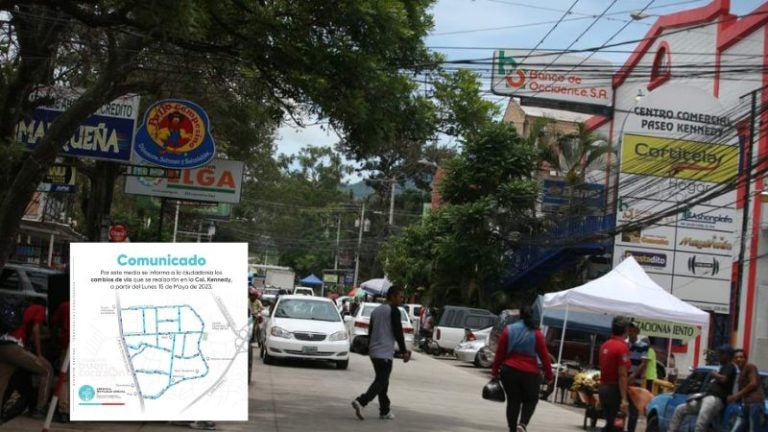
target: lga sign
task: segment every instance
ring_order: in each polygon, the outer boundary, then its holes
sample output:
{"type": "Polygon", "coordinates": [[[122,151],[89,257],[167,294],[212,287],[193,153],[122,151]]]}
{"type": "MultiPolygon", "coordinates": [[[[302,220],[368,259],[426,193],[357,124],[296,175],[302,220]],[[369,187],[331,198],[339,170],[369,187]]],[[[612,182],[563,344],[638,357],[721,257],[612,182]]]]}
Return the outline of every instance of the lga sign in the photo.
{"type": "MultiPolygon", "coordinates": [[[[83,122],[63,145],[59,155],[66,156],[124,162],[129,162],[139,106],[139,95],[127,95],[118,98],[100,108],[83,122]]],[[[78,90],[56,87],[48,87],[35,92],[31,97],[35,99],[46,97],[51,99],[51,103],[34,109],[29,117],[20,120],[15,129],[15,139],[26,146],[27,150],[34,150],[44,137],[52,123],[82,95],[78,90]]]]}
{"type": "Polygon", "coordinates": [[[203,201],[236,204],[240,201],[243,170],[243,162],[230,160],[214,159],[211,163],[198,168],[169,171],[170,177],[150,177],[132,176],[126,178],[125,193],[153,196],[189,201],[203,201]]]}
{"type": "Polygon", "coordinates": [[[492,92],[499,95],[518,97],[526,104],[596,113],[609,111],[612,104],[613,91],[611,79],[613,67],[611,62],[592,58],[539,51],[501,49],[494,51],[492,73],[492,92]]]}

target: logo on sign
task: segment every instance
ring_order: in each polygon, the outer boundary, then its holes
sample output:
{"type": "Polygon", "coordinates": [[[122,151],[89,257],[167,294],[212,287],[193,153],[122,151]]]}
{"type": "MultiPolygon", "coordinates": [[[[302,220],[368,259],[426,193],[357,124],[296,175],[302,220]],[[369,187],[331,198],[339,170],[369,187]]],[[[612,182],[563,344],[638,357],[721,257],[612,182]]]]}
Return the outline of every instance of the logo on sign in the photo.
{"type": "Polygon", "coordinates": [[[693,274],[703,276],[713,276],[719,274],[720,265],[718,260],[714,257],[707,257],[705,261],[701,261],[697,256],[691,256],[688,260],[687,266],[689,271],[693,274]]]}
{"type": "Polygon", "coordinates": [[[109,230],[109,240],[112,242],[124,242],[127,238],[128,234],[127,230],[125,226],[121,224],[117,224],[111,226],[109,230]]]}
{"type": "Polygon", "coordinates": [[[699,223],[712,225],[716,225],[719,223],[733,223],[733,218],[728,215],[719,214],[715,214],[708,212],[701,212],[697,213],[689,208],[682,213],[682,217],[683,221],[686,221],[699,223]]]}
{"type": "Polygon", "coordinates": [[[631,251],[629,250],[624,253],[624,258],[630,257],[634,257],[635,259],[640,265],[652,267],[658,267],[662,268],[667,266],[667,258],[666,254],[656,253],[652,253],[636,251],[631,251]]]}
{"type": "Polygon", "coordinates": [[[79,388],[78,394],[81,400],[88,402],[94,399],[96,392],[94,388],[92,386],[88,385],[84,385],[79,388]]]}
{"type": "Polygon", "coordinates": [[[141,126],[137,133],[136,138],[135,150],[139,156],[151,163],[168,168],[193,168],[206,164],[215,156],[215,143],[209,132],[209,122],[208,117],[204,110],[198,105],[188,101],[171,99],[157,102],[148,108],[141,126]]]}
{"type": "Polygon", "coordinates": [[[621,242],[640,244],[649,244],[659,246],[668,246],[670,242],[668,238],[664,236],[656,235],[643,235],[642,230],[634,230],[630,231],[626,231],[621,233],[621,242]]]}
{"type": "Polygon", "coordinates": [[[514,57],[505,57],[505,50],[500,50],[498,56],[498,74],[505,77],[506,86],[517,89],[525,88],[526,76],[525,71],[520,69],[514,57]]]}
{"type": "Polygon", "coordinates": [[[679,246],[686,246],[698,249],[706,249],[725,250],[729,251],[733,249],[733,244],[722,236],[714,236],[710,239],[703,240],[687,236],[679,242],[679,246]]]}

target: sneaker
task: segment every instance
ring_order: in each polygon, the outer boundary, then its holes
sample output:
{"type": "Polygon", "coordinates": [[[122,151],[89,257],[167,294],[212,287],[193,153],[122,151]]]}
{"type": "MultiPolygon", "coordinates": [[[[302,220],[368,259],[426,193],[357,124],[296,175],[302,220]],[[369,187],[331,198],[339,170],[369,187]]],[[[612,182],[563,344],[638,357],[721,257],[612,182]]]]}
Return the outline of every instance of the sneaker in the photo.
{"type": "Polygon", "coordinates": [[[380,414],[379,419],[384,420],[391,420],[395,419],[395,415],[394,414],[390,412],[391,413],[381,415],[380,414]]]}
{"type": "Polygon", "coordinates": [[[197,422],[193,422],[188,426],[192,429],[203,430],[216,430],[216,425],[214,422],[210,421],[195,421],[197,422]]]}
{"type": "Polygon", "coordinates": [[[356,417],[360,420],[364,420],[364,417],[362,411],[364,407],[360,404],[358,400],[354,399],[351,404],[355,411],[355,413],[356,417]]]}
{"type": "Polygon", "coordinates": [[[518,424],[516,430],[516,432],[527,432],[526,426],[523,424],[518,424]]]}

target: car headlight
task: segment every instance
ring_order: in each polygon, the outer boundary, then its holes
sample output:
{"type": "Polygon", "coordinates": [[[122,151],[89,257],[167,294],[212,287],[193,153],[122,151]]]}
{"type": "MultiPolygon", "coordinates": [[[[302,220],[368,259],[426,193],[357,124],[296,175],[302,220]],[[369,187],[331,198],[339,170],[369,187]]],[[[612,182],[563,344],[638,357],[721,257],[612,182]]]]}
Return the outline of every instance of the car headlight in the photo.
{"type": "Polygon", "coordinates": [[[328,340],[332,342],[346,340],[348,339],[348,335],[346,331],[339,331],[334,333],[329,336],[328,340]]]}
{"type": "Polygon", "coordinates": [[[292,338],[292,333],[286,330],[276,326],[275,326],[271,328],[270,334],[273,336],[281,338],[290,339],[292,338]]]}

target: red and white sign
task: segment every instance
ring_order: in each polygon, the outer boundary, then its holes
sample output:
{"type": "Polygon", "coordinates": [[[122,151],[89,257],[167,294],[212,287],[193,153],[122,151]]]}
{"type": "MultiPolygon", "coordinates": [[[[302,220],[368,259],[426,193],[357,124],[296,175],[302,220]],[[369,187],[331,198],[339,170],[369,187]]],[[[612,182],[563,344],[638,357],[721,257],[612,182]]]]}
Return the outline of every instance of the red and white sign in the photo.
{"type": "Polygon", "coordinates": [[[109,234],[109,242],[125,242],[128,236],[128,232],[126,227],[121,224],[110,225],[109,234]]]}

